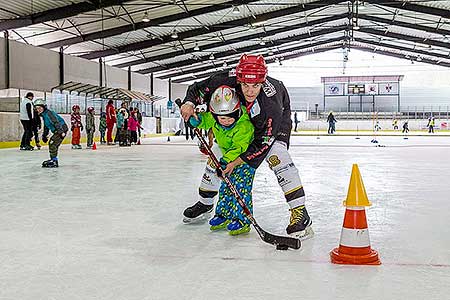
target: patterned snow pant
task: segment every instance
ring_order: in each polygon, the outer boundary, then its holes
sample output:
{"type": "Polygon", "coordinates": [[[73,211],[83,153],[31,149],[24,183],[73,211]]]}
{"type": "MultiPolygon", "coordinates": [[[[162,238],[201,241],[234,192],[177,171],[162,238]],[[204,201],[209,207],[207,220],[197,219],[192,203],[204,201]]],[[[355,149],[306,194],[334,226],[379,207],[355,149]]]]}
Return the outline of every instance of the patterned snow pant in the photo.
{"type": "MultiPolygon", "coordinates": [[[[306,199],[304,189],[297,169],[288,151],[286,143],[279,141],[275,141],[268,153],[265,159],[271,169],[275,175],[279,184],[285,196],[287,203],[291,209],[304,205],[306,199]]],[[[212,205],[219,189],[220,181],[215,172],[215,168],[209,159],[199,187],[199,201],[206,205],[212,205]]],[[[214,143],[212,150],[216,157],[221,157],[222,155],[220,149],[216,143],[214,143]]]]}
{"type": "MultiPolygon", "coordinates": [[[[248,208],[251,212],[253,211],[252,196],[252,188],[254,176],[256,170],[245,163],[235,167],[229,178],[232,184],[237,190],[248,208]]],[[[215,213],[229,220],[235,220],[239,219],[245,223],[250,223],[250,222],[245,215],[242,208],[225,182],[226,181],[222,181],[219,191],[219,199],[217,204],[215,213]]]]}

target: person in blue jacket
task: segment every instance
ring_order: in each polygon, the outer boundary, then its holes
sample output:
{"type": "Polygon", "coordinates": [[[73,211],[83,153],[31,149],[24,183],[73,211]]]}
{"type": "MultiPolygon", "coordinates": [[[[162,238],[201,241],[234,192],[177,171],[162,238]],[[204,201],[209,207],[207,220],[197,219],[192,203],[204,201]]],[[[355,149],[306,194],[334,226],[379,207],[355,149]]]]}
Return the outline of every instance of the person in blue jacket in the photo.
{"type": "Polygon", "coordinates": [[[47,108],[45,100],[41,99],[37,99],[33,102],[39,114],[43,119],[44,125],[44,129],[42,137],[42,141],[45,143],[49,142],[49,147],[50,159],[43,162],[41,167],[50,168],[58,167],[58,149],[61,144],[66,136],[68,129],[68,127],[63,118],[53,111],[47,108]],[[50,130],[53,134],[49,141],[48,136],[50,130]]]}

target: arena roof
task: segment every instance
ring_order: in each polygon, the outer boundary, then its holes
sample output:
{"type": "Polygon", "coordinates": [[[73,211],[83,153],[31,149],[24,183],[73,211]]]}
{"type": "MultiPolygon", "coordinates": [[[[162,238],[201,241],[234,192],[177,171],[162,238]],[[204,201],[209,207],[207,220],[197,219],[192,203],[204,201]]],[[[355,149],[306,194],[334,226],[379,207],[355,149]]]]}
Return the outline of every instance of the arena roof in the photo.
{"type": "Polygon", "coordinates": [[[182,82],[204,77],[218,70],[227,70],[233,68],[242,52],[263,54],[270,63],[338,48],[357,49],[437,65],[450,67],[450,1],[438,0],[351,0],[263,0],[257,1],[143,0],[36,0],[18,1],[0,0],[0,31],[8,31],[10,38],[40,47],[58,50],[63,49],[64,53],[95,60],[102,59],[109,65],[125,68],[144,74],[153,73],[156,78],[172,78],[173,82],[182,82]]]}

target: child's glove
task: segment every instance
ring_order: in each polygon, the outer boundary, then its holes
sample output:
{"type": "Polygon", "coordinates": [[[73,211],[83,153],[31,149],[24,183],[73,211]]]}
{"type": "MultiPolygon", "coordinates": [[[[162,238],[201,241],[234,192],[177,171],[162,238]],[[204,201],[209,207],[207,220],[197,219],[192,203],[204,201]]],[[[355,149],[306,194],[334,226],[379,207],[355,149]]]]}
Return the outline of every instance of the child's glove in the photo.
{"type": "Polygon", "coordinates": [[[194,118],[196,117],[191,116],[189,119],[188,125],[192,126],[193,127],[198,127],[200,125],[201,121],[202,120],[201,115],[198,114],[197,117],[198,119],[194,118]]]}
{"type": "Polygon", "coordinates": [[[217,175],[219,178],[223,178],[224,177],[223,175],[223,171],[226,167],[227,166],[227,162],[222,158],[220,160],[220,167],[217,167],[216,170],[217,175]]]}
{"type": "Polygon", "coordinates": [[[48,137],[44,135],[42,137],[42,141],[45,143],[49,142],[48,141],[48,137]]]}

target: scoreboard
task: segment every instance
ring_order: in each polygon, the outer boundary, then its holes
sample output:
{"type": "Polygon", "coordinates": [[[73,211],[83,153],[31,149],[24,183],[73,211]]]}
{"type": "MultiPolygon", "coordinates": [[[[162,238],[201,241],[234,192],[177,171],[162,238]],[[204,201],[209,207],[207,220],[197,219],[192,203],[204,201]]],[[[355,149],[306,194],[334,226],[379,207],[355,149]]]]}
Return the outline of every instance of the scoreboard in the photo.
{"type": "Polygon", "coordinates": [[[366,94],[365,87],[365,85],[363,84],[348,84],[348,90],[347,88],[348,94],[349,95],[357,95],[366,94]]]}

